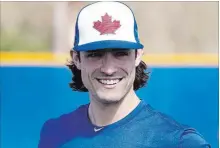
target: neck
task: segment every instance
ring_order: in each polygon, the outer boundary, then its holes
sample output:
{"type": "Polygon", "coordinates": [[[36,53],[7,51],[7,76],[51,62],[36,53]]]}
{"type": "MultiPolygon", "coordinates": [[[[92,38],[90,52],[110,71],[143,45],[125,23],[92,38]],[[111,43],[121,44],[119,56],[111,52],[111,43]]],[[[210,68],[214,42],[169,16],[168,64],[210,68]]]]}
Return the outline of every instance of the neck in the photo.
{"type": "Polygon", "coordinates": [[[105,126],[116,122],[124,118],[125,117],[137,107],[140,101],[140,99],[138,98],[133,90],[133,88],[122,100],[116,103],[110,104],[104,104],[97,101],[94,100],[96,99],[91,98],[89,109],[89,117],[92,123],[97,126],[105,126]]]}

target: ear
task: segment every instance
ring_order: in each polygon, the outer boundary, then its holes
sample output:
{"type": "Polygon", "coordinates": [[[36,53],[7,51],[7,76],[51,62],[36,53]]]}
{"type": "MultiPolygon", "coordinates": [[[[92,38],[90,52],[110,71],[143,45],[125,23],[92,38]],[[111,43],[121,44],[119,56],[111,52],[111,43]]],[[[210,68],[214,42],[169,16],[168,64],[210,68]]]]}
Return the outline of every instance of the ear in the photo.
{"type": "Polygon", "coordinates": [[[144,52],[144,50],[142,49],[137,49],[137,53],[135,63],[136,68],[139,64],[140,64],[142,56],[143,56],[144,52]]]}
{"type": "Polygon", "coordinates": [[[81,70],[80,56],[79,58],[80,55],[76,52],[77,51],[71,50],[70,53],[72,59],[74,64],[76,65],[77,69],[81,70]]]}

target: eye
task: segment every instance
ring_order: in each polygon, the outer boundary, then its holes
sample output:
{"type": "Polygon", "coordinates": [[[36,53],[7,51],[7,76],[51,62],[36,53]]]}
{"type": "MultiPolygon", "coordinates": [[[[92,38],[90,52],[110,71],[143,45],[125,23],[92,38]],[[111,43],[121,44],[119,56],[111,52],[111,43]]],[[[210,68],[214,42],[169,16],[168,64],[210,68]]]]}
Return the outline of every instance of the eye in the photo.
{"type": "Polygon", "coordinates": [[[90,52],[92,53],[88,53],[87,56],[88,57],[92,57],[93,58],[98,57],[102,57],[104,55],[100,52],[90,52]]]}
{"type": "Polygon", "coordinates": [[[119,52],[115,52],[114,55],[118,57],[124,56],[128,56],[129,54],[129,52],[127,51],[117,51],[119,52]]]}

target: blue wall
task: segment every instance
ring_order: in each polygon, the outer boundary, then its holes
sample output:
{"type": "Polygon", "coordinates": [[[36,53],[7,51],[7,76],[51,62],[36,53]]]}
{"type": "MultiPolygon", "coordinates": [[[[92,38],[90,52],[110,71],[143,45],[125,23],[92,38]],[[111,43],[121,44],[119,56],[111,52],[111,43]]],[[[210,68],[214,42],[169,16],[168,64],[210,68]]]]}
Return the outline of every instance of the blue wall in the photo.
{"type": "MultiPolygon", "coordinates": [[[[42,124],[48,119],[52,117],[56,117],[64,113],[68,113],[80,105],[88,102],[88,93],[82,93],[72,92],[68,85],[71,79],[71,72],[65,68],[21,67],[2,67],[0,71],[1,80],[0,84],[1,94],[1,109],[2,113],[1,124],[2,148],[34,148],[38,146],[39,134],[42,124]]],[[[148,102],[155,108],[170,115],[178,121],[195,127],[199,132],[203,134],[207,141],[211,143],[213,148],[218,148],[218,68],[151,68],[151,75],[148,86],[137,92],[140,97],[148,102]]]]}

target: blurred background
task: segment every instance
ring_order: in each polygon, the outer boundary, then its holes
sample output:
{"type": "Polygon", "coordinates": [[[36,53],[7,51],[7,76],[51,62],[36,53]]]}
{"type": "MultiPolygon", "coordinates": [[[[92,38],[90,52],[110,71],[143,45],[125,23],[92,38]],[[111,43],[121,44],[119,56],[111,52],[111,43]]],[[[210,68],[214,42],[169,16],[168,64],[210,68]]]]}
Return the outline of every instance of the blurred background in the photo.
{"type": "MultiPolygon", "coordinates": [[[[41,128],[44,122],[50,118],[58,117],[63,114],[70,112],[82,104],[89,103],[88,93],[80,93],[71,91],[67,84],[71,81],[71,73],[65,65],[69,57],[69,52],[73,45],[75,21],[79,10],[91,2],[0,2],[1,12],[1,25],[0,60],[1,64],[0,77],[1,115],[1,148],[32,148],[37,147],[41,128]]],[[[134,12],[138,24],[139,34],[139,38],[144,45],[145,55],[143,59],[148,66],[148,70],[150,73],[150,78],[147,86],[137,92],[140,97],[148,102],[155,108],[171,116],[178,121],[196,128],[214,148],[217,148],[219,137],[218,103],[219,93],[219,83],[218,57],[219,39],[218,35],[219,31],[219,2],[215,1],[209,2],[125,2],[134,12]]]]}

